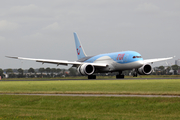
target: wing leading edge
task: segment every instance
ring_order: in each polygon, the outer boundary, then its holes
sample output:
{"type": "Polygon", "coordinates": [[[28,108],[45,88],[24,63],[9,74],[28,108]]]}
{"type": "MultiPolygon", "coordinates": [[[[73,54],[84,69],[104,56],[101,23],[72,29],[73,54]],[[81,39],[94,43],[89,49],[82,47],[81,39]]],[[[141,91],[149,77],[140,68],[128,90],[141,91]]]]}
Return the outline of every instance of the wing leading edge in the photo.
{"type": "MultiPolygon", "coordinates": [[[[31,58],[17,57],[7,56],[5,57],[10,58],[22,60],[28,60],[44,63],[48,63],[60,65],[67,65],[65,66],[70,65],[74,65],[72,66],[77,67],[83,64],[85,64],[85,62],[75,62],[77,61],[73,62],[62,60],[58,60],[44,59],[39,59],[31,58]]],[[[90,64],[96,67],[106,67],[107,65],[108,64],[94,63],[87,63],[90,64]]]]}
{"type": "Polygon", "coordinates": [[[167,58],[163,58],[151,59],[144,60],[144,64],[152,63],[156,62],[163,61],[171,59],[173,59],[173,57],[169,57],[167,58]]]}

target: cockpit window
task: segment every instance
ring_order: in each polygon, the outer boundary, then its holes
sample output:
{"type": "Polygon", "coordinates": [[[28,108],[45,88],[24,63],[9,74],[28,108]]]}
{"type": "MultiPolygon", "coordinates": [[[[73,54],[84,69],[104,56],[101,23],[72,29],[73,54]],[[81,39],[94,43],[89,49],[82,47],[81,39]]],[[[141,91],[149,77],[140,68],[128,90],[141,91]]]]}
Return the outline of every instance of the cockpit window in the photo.
{"type": "Polygon", "coordinates": [[[133,56],[133,58],[143,58],[140,56],[133,56]]]}

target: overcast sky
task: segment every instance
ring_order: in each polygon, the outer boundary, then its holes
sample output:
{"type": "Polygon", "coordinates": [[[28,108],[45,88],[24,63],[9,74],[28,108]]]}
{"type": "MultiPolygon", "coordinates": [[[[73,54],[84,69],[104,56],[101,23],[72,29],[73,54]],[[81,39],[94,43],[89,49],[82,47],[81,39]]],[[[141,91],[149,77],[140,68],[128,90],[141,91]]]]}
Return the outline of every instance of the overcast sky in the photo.
{"type": "MultiPolygon", "coordinates": [[[[94,55],[98,54],[129,50],[136,51],[140,53],[144,59],[167,57],[176,55],[175,59],[168,61],[168,63],[174,63],[175,60],[180,58],[180,0],[87,0],[13,0],[1,0],[0,9],[0,41],[1,45],[0,49],[1,53],[0,60],[0,68],[6,69],[7,68],[21,68],[25,69],[31,67],[35,68],[44,67],[53,67],[58,68],[54,65],[37,63],[33,61],[24,61],[5,58],[6,55],[13,56],[30,57],[34,58],[55,59],[74,61],[77,59],[73,34],[73,32],[77,32],[85,51],[87,55],[94,55]]],[[[166,65],[164,61],[158,64],[166,65]]],[[[58,67],[63,68],[63,65],[58,67]]]]}

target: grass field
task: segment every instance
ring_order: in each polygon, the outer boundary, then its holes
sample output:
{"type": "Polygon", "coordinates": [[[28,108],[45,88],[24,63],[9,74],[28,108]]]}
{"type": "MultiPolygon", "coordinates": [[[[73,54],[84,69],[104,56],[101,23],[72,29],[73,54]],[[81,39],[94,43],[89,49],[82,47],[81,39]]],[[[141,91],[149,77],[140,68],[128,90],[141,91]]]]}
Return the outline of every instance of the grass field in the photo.
{"type": "Polygon", "coordinates": [[[180,98],[140,98],[128,97],[130,98],[122,97],[72,97],[50,96],[32,96],[10,95],[0,95],[1,99],[0,100],[0,119],[3,120],[180,120],[180,98]]]}
{"type": "MultiPolygon", "coordinates": [[[[76,80],[81,79],[88,79],[88,77],[86,76],[78,76],[74,77],[68,76],[66,77],[62,77],[48,78],[4,78],[1,80],[39,80],[54,79],[78,79],[76,80]]],[[[134,77],[136,78],[179,78],[180,80],[180,75],[141,75],[137,77],[134,77]]],[[[97,76],[97,79],[116,79],[116,76],[97,76]]],[[[125,78],[134,78],[133,76],[125,76],[125,78]]]]}
{"type": "Polygon", "coordinates": [[[156,79],[158,80],[85,80],[61,81],[11,81],[5,82],[7,81],[1,81],[0,84],[0,93],[82,93],[101,94],[155,94],[160,95],[158,94],[167,95],[180,95],[180,79],[166,79],[160,80],[156,79]]]}
{"type": "MultiPolygon", "coordinates": [[[[147,120],[152,120],[156,119],[161,120],[180,120],[180,98],[152,98],[130,97],[82,97],[48,96],[36,96],[14,95],[6,95],[0,94],[0,120],[140,120],[138,119],[147,120]]],[[[176,79],[148,80],[140,80],[134,79],[136,80],[87,80],[49,81],[0,81],[0,93],[75,93],[79,93],[86,94],[84,93],[99,94],[157,94],[180,95],[180,79],[176,79]]]]}

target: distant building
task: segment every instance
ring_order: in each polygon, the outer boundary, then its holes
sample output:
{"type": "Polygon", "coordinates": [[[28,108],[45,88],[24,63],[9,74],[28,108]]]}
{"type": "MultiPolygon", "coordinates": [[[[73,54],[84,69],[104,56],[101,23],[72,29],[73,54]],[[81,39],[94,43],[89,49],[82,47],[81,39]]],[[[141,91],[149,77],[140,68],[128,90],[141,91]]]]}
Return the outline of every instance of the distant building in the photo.
{"type": "Polygon", "coordinates": [[[180,66],[180,59],[176,60],[175,61],[175,65],[176,65],[180,66]]]}
{"type": "Polygon", "coordinates": [[[178,74],[180,74],[180,68],[178,71],[178,74]]]}

